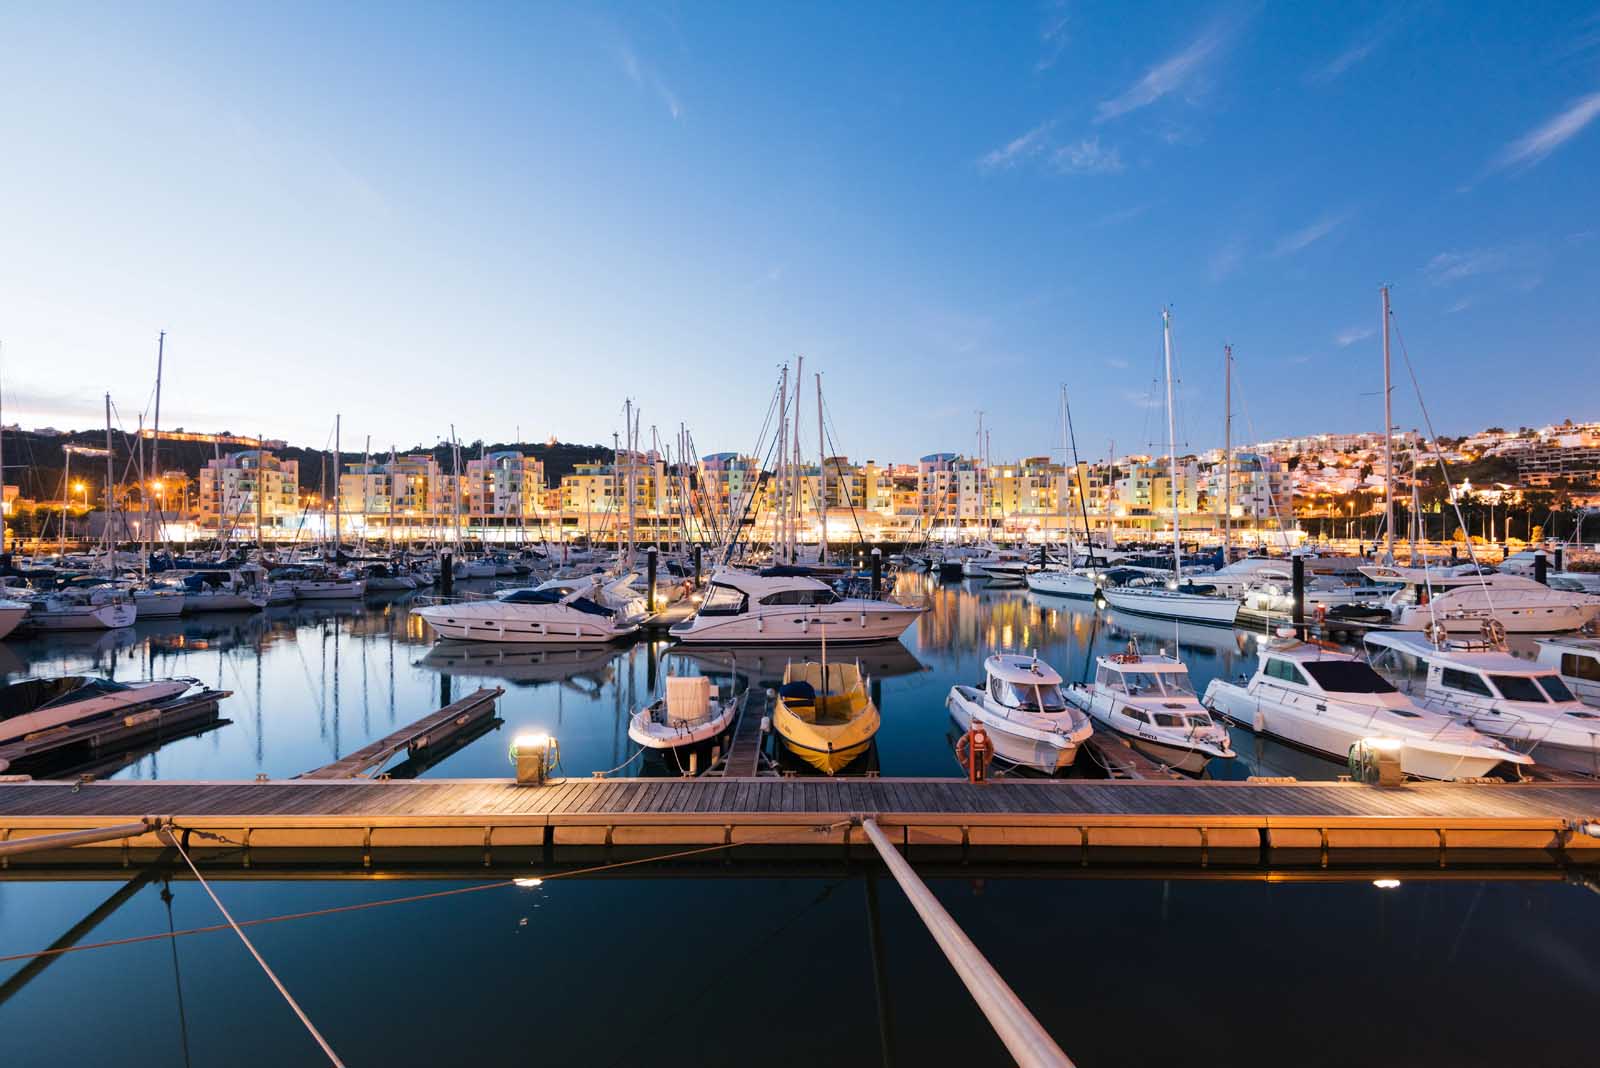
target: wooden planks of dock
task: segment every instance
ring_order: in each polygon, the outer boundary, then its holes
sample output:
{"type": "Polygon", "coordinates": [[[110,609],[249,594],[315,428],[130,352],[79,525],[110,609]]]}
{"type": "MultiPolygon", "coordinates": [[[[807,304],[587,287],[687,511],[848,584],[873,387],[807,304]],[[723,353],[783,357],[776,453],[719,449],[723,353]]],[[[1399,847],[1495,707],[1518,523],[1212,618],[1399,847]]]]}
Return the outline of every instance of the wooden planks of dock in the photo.
{"type": "Polygon", "coordinates": [[[753,693],[747,691],[743,698],[738,720],[731,738],[723,772],[725,777],[748,778],[755,777],[760,769],[761,750],[764,738],[762,723],[768,712],[770,700],[764,691],[753,693]]]}
{"type": "Polygon", "coordinates": [[[496,701],[506,692],[500,687],[480,689],[429,714],[386,736],[358,749],[335,761],[302,774],[298,779],[351,779],[381,765],[403,749],[412,752],[443,742],[453,735],[494,714],[496,701]]]}
{"type": "MultiPolygon", "coordinates": [[[[560,780],[542,787],[521,787],[508,780],[192,782],[0,783],[0,840],[110,824],[146,814],[169,816],[180,826],[218,835],[236,847],[371,850],[383,848],[680,845],[752,842],[793,845],[860,842],[859,818],[870,815],[906,845],[1031,847],[1340,850],[1540,850],[1600,862],[1600,784],[1416,784],[1388,789],[1351,783],[1295,783],[1017,780],[977,785],[951,779],[702,779],[560,780]]],[[[108,843],[155,848],[155,838],[108,843]]]]}

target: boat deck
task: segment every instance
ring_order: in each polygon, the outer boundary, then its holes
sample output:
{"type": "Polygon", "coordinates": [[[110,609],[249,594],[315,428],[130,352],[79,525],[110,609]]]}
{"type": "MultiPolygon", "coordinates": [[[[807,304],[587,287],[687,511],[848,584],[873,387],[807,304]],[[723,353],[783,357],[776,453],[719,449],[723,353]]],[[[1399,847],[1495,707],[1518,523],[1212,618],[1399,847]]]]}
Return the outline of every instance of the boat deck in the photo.
{"type": "MultiPolygon", "coordinates": [[[[455,847],[491,848],[581,845],[697,845],[759,841],[787,845],[861,842],[860,817],[870,815],[906,845],[1279,849],[1537,850],[1600,861],[1600,784],[1420,784],[1383,788],[1352,783],[1002,780],[979,786],[952,779],[822,778],[571,779],[534,787],[503,780],[294,780],[255,782],[0,783],[0,840],[109,824],[147,813],[169,817],[179,826],[212,833],[232,848],[360,849],[455,847]]],[[[155,848],[158,840],[147,835],[101,846],[155,848]]],[[[218,841],[200,836],[197,848],[218,841]]]]}

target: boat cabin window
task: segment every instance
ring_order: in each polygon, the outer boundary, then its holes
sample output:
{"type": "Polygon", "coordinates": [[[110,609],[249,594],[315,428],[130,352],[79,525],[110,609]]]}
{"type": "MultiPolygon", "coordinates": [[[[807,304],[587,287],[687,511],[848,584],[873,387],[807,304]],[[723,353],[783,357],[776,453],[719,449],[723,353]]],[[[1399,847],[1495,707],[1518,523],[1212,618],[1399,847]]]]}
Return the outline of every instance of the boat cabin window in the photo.
{"type": "Polygon", "coordinates": [[[1563,675],[1592,682],[1600,682],[1600,660],[1594,657],[1571,653],[1562,653],[1559,672],[1563,675]]]}
{"type": "Polygon", "coordinates": [[[1195,694],[1185,672],[1108,672],[1108,688],[1136,697],[1191,697],[1195,694]]]}
{"type": "Polygon", "coordinates": [[[1181,714],[1157,712],[1154,716],[1155,725],[1160,727],[1181,728],[1185,727],[1185,720],[1181,714]]]}
{"type": "Polygon", "coordinates": [[[1532,677],[1508,675],[1491,675],[1490,678],[1503,697],[1508,700],[1538,703],[1545,703],[1545,695],[1532,677]]]}
{"type": "Polygon", "coordinates": [[[1124,707],[1122,710],[1124,714],[1134,721],[1143,724],[1149,724],[1150,720],[1148,715],[1141,710],[1131,707],[1124,707]]]}
{"type": "Polygon", "coordinates": [[[1306,685],[1306,679],[1293,662],[1276,658],[1268,658],[1263,673],[1272,678],[1298,685],[1306,685]]]}
{"type": "Polygon", "coordinates": [[[1323,690],[1330,693],[1386,694],[1396,692],[1393,686],[1366,663],[1353,660],[1306,661],[1302,666],[1323,690]]]}
{"type": "Polygon", "coordinates": [[[1447,688],[1486,697],[1493,696],[1487,684],[1481,676],[1473,672],[1445,667],[1441,673],[1441,684],[1447,688]]]}
{"type": "Polygon", "coordinates": [[[734,587],[712,582],[699,610],[700,615],[734,615],[744,613],[747,601],[746,594],[734,587]]]}
{"type": "Polygon", "coordinates": [[[815,605],[830,604],[839,599],[831,589],[796,589],[779,591],[761,598],[760,603],[764,605],[815,605]]]}
{"type": "Polygon", "coordinates": [[[990,676],[990,696],[1001,706],[1032,712],[1058,712],[1066,709],[1066,701],[1058,686],[1053,684],[1014,683],[995,676],[990,676]]]}
{"type": "Polygon", "coordinates": [[[1556,674],[1538,676],[1537,680],[1553,702],[1571,702],[1577,699],[1556,674]]]}

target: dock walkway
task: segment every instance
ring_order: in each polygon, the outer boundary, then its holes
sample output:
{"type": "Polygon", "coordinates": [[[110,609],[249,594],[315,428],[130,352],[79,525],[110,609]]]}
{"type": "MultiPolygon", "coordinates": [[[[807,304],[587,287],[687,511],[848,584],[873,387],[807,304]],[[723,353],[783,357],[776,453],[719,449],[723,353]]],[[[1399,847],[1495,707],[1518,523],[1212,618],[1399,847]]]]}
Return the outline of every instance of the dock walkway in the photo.
{"type": "Polygon", "coordinates": [[[723,777],[752,778],[758,775],[763,739],[762,722],[768,713],[769,700],[764,691],[759,691],[753,694],[749,692],[745,694],[729,747],[723,777]]]}
{"type": "MultiPolygon", "coordinates": [[[[252,848],[502,847],[584,845],[692,845],[760,841],[786,844],[861,843],[860,817],[869,816],[906,845],[1287,849],[1548,850],[1600,861],[1600,784],[1414,784],[1389,789],[1352,783],[1298,783],[1010,780],[975,786],[958,779],[565,779],[529,788],[507,780],[343,781],[0,783],[0,840],[116,823],[152,813],[252,848]]],[[[107,844],[157,847],[153,834],[107,844]]]]}
{"type": "Polygon", "coordinates": [[[381,765],[402,749],[413,752],[442,742],[478,721],[494,714],[496,700],[505,693],[502,687],[479,689],[458,701],[453,702],[386,736],[358,749],[335,761],[297,776],[302,780],[351,779],[381,765]]]}

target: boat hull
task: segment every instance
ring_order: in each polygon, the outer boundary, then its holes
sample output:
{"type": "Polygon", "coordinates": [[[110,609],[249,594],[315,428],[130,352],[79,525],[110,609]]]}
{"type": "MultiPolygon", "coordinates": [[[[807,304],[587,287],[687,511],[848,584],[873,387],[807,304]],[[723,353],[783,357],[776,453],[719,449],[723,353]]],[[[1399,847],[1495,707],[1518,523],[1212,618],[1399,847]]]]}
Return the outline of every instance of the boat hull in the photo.
{"type": "Polygon", "coordinates": [[[1219,626],[1233,626],[1240,604],[1231,599],[1163,590],[1135,591],[1114,587],[1106,587],[1101,592],[1107,603],[1116,609],[1141,615],[1219,626]]]}
{"type": "Polygon", "coordinates": [[[1093,601],[1100,588],[1092,576],[1075,574],[1061,571],[1033,572],[1026,577],[1029,590],[1041,594],[1088,601],[1093,601]]]}
{"type": "Polygon", "coordinates": [[[23,605],[13,607],[0,607],[0,640],[2,640],[19,626],[28,613],[27,607],[23,605]]]}
{"type": "Polygon", "coordinates": [[[897,639],[919,616],[922,610],[891,603],[843,602],[835,605],[820,606],[765,606],[739,615],[727,616],[698,615],[671,628],[671,635],[680,642],[718,644],[819,644],[825,636],[828,643],[864,643],[897,639]]]}
{"type": "Polygon", "coordinates": [[[571,609],[557,616],[530,617],[507,613],[494,616],[459,610],[459,606],[437,605],[413,610],[433,629],[437,638],[463,641],[519,643],[602,644],[619,640],[635,633],[636,627],[619,629],[611,626],[605,617],[595,617],[571,609]]]}
{"type": "Polygon", "coordinates": [[[108,604],[95,606],[86,606],[60,610],[30,612],[26,620],[28,628],[39,631],[88,631],[119,628],[131,626],[137,618],[137,607],[132,604],[108,604]]]}

